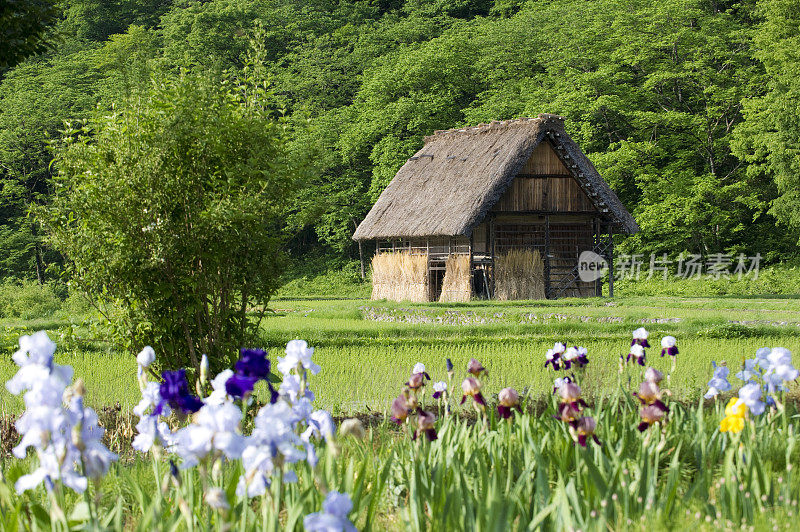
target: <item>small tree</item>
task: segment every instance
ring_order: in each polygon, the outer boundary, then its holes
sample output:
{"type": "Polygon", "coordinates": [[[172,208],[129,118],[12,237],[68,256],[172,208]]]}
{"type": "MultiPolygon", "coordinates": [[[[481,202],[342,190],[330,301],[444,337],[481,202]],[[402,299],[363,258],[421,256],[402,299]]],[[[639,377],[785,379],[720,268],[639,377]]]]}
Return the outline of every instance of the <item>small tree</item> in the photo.
{"type": "Polygon", "coordinates": [[[190,363],[197,368],[202,352],[218,367],[236,348],[252,343],[261,315],[250,316],[247,311],[264,307],[275,290],[283,262],[282,246],[285,215],[301,173],[287,153],[287,129],[268,104],[272,101],[266,86],[203,74],[182,73],[177,79],[156,81],[148,91],[110,113],[99,113],[87,122],[71,128],[55,148],[56,175],[52,203],[41,214],[53,245],[70,260],[71,279],[87,292],[123,334],[127,347],[134,350],[151,343],[170,366],[190,363]]]}

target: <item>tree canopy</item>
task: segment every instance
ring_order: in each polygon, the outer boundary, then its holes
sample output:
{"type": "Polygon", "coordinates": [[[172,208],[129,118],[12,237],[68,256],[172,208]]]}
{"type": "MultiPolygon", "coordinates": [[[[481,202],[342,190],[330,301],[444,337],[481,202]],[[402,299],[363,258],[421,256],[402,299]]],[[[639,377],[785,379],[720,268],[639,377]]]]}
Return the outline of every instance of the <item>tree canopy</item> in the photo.
{"type": "Polygon", "coordinates": [[[153,75],[176,79],[185,67],[241,74],[255,29],[276,103],[284,112],[288,124],[302,125],[289,141],[288,150],[313,158],[315,177],[293,199],[285,216],[291,230],[290,250],[296,258],[312,251],[333,257],[352,256],[356,251],[349,236],[402,163],[422,145],[423,136],[435,130],[549,112],[565,115],[567,128],[643,227],[624,247],[640,253],[760,253],[770,261],[796,254],[800,232],[800,185],[798,67],[800,56],[798,3],[787,0],[635,0],[623,3],[612,0],[470,0],[426,2],[415,0],[216,0],[202,2],[154,0],[64,0],[58,4],[63,13],[53,29],[60,37],[58,46],[9,70],[0,83],[0,167],[2,214],[0,276],[31,277],[59,256],[44,248],[26,213],[29,206],[46,203],[52,194],[49,140],[58,137],[63,119],[82,119],[146,89],[153,75]]]}

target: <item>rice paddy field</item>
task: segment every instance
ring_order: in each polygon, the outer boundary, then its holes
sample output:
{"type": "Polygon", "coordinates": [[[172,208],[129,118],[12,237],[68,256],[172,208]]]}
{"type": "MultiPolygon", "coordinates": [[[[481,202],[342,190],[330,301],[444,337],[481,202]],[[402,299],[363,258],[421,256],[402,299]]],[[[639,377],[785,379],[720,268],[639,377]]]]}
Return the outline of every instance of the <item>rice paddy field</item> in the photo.
{"type": "MultiPolygon", "coordinates": [[[[38,465],[33,453],[20,460],[8,454],[18,438],[8,422],[24,410],[19,397],[0,392],[0,530],[254,530],[529,531],[687,530],[795,530],[800,481],[794,470],[800,459],[797,380],[761,416],[727,403],[742,386],[732,376],[761,346],[791,349],[795,366],[800,362],[800,299],[788,297],[625,297],[616,299],[415,304],[351,300],[290,299],[273,301],[259,340],[274,364],[290,340],[302,338],[314,347],[313,360],[322,370],[312,377],[298,368],[282,371],[285,379],[297,371],[315,393],[314,407],[333,413],[332,431],[304,443],[297,437],[312,426],[271,409],[266,426],[257,420],[266,410],[231,400],[233,426],[213,428],[223,438],[248,438],[252,449],[273,449],[274,456],[263,463],[216,448],[214,437],[203,443],[202,416],[165,418],[174,434],[194,434],[192,443],[176,437],[170,448],[131,448],[137,420],[129,411],[141,400],[134,354],[115,352],[93,333],[92,319],[63,317],[0,322],[0,379],[7,381],[17,370],[10,358],[20,334],[44,329],[57,344],[56,363],[72,365],[86,385],[85,403],[97,408],[107,432],[104,443],[120,455],[82,495],[57,484],[53,491],[39,487],[17,494],[13,487],[38,465]],[[572,391],[553,394],[553,378],[566,374],[544,368],[545,353],[556,342],[587,347],[589,362],[572,391]],[[619,371],[619,357],[630,352],[632,331],[642,326],[651,333],[646,365],[667,373],[649,404],[633,396],[645,376],[638,365],[619,371]],[[421,361],[433,381],[450,381],[449,409],[430,399],[431,385],[412,391],[412,368],[421,361]],[[714,362],[730,366],[733,389],[714,400],[703,400],[714,362]],[[458,406],[471,357],[483,364],[464,404],[458,406]],[[680,351],[674,372],[670,357],[660,358],[660,338],[674,335],[680,351]],[[266,488],[252,495],[248,490],[260,464],[268,463],[266,488]],[[256,439],[287,422],[281,446],[256,439]],[[515,398],[505,388],[516,388],[522,399],[519,410],[499,408],[515,398]],[[446,358],[453,361],[455,381],[446,375],[446,358]],[[664,400],[667,413],[657,407],[656,396],[664,400]],[[480,406],[476,390],[485,396],[486,406],[480,406]],[[424,408],[408,407],[418,399],[424,408]]],[[[284,395],[277,404],[299,400],[284,395]]],[[[269,398],[260,382],[260,400],[269,398]]]]}
{"type": "MultiPolygon", "coordinates": [[[[591,397],[616,388],[619,355],[627,354],[633,329],[645,327],[656,345],[662,335],[676,336],[680,351],[677,367],[670,384],[674,398],[694,402],[704,393],[711,374],[711,361],[725,361],[733,369],[760,347],[786,347],[794,353],[796,365],[800,362],[800,298],[728,298],[628,297],[613,299],[568,299],[555,301],[443,303],[431,304],[392,303],[363,300],[274,300],[262,326],[262,343],[275,359],[289,340],[303,339],[316,348],[315,359],[325,369],[315,377],[317,406],[342,414],[386,411],[397,392],[397,383],[404,380],[415,363],[424,362],[434,380],[445,378],[445,357],[463,367],[472,356],[482,361],[489,371],[488,387],[495,393],[505,386],[514,386],[534,397],[550,393],[555,373],[543,369],[545,351],[558,341],[587,347],[591,362],[587,371],[587,392],[591,397]]],[[[141,399],[136,380],[136,360],[132,354],[111,351],[102,341],[91,339],[87,328],[67,320],[45,319],[0,323],[5,354],[0,361],[0,379],[6,381],[16,370],[10,358],[19,334],[45,328],[59,345],[56,361],[72,365],[87,384],[87,402],[96,407],[118,404],[128,410],[141,399]]],[[[22,406],[20,399],[4,392],[0,394],[0,412],[17,412],[22,406]]],[[[660,357],[660,349],[648,349],[648,365],[666,371],[672,362],[660,357]]]]}

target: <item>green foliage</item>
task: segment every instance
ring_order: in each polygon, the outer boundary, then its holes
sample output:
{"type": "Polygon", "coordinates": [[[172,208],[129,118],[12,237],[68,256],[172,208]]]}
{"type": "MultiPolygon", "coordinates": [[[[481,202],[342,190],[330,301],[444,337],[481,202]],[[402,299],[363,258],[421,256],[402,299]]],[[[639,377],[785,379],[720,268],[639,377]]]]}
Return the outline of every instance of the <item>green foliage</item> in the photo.
{"type": "Polygon", "coordinates": [[[0,77],[7,68],[13,67],[30,55],[42,53],[49,49],[53,44],[52,37],[48,32],[56,22],[59,13],[55,2],[51,0],[5,0],[0,7],[0,77]]]}
{"type": "Polygon", "coordinates": [[[290,150],[314,159],[315,179],[294,199],[286,219],[294,234],[288,246],[294,260],[318,250],[336,259],[357,257],[351,233],[408,156],[422,146],[423,136],[434,130],[551,111],[566,116],[566,126],[640,223],[643,231],[621,244],[624,252],[760,253],[771,264],[796,254],[800,237],[797,148],[798,39],[796,2],[785,0],[707,2],[702,0],[636,0],[632,2],[565,0],[366,1],[227,0],[172,2],[161,0],[65,0],[56,30],[63,38],[57,49],[9,70],[0,82],[0,202],[0,261],[0,276],[37,277],[59,257],[47,251],[25,212],[49,196],[50,159],[46,139],[56,137],[64,119],[85,119],[98,104],[107,109],[146,87],[154,69],[177,77],[183,64],[240,73],[255,26],[278,105],[286,110],[288,122],[304,129],[290,138],[290,150]]]}
{"type": "Polygon", "coordinates": [[[56,292],[56,287],[51,283],[42,285],[29,281],[19,283],[7,281],[0,285],[0,318],[16,318],[27,320],[52,316],[57,311],[61,309],[62,299],[56,292]]]}
{"type": "Polygon", "coordinates": [[[766,92],[754,98],[749,98],[744,101],[745,122],[737,128],[734,145],[735,154],[748,163],[747,173],[751,181],[775,181],[779,194],[772,205],[771,211],[784,225],[789,227],[796,238],[800,238],[800,153],[797,141],[800,131],[800,26],[800,5],[790,0],[763,0],[759,5],[759,12],[764,21],[756,27],[754,37],[755,55],[764,66],[765,74],[760,80],[766,86],[766,92]]]}
{"type": "Polygon", "coordinates": [[[264,306],[276,289],[281,268],[282,220],[298,182],[299,168],[286,151],[286,129],[270,106],[270,94],[254,77],[241,80],[184,72],[178,78],[156,79],[147,93],[109,112],[98,112],[88,123],[74,124],[57,146],[55,188],[51,206],[40,212],[54,246],[69,259],[69,270],[78,286],[108,305],[124,304],[107,316],[123,330],[128,349],[135,350],[147,344],[160,347],[160,356],[171,366],[185,364],[187,355],[195,368],[203,352],[218,366],[238,348],[251,342],[256,323],[246,315],[249,308],[264,306]]]}
{"type": "Polygon", "coordinates": [[[305,260],[299,265],[304,267],[295,266],[287,272],[286,278],[291,279],[282,285],[275,296],[283,299],[304,298],[368,298],[371,292],[371,284],[368,279],[362,282],[360,275],[360,265],[358,261],[349,261],[339,264],[331,264],[331,258],[323,256],[314,263],[307,265],[305,260]]]}

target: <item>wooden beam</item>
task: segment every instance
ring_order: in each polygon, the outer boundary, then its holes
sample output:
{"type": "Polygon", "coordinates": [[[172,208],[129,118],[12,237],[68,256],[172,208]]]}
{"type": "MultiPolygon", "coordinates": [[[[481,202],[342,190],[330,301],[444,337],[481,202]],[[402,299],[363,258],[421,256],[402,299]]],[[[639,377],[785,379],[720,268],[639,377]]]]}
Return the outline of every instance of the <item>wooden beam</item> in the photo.
{"type": "Polygon", "coordinates": [[[469,271],[470,300],[474,292],[473,285],[473,258],[474,236],[474,230],[470,232],[469,253],[469,266],[468,273],[469,271]]]}
{"type": "Polygon", "coordinates": [[[549,215],[545,215],[545,238],[544,261],[544,273],[545,295],[546,299],[550,299],[550,230],[549,215]]]}
{"type": "Polygon", "coordinates": [[[491,293],[487,295],[489,295],[489,299],[494,299],[496,290],[495,291],[496,271],[496,258],[495,254],[496,246],[494,215],[490,219],[489,231],[491,240],[491,262],[492,266],[491,285],[491,293]]]}
{"type": "Polygon", "coordinates": [[[614,254],[613,231],[613,224],[609,224],[609,234],[610,242],[609,255],[608,259],[609,261],[609,297],[614,298],[614,254]]]}
{"type": "Polygon", "coordinates": [[[566,215],[595,215],[599,214],[599,211],[564,211],[542,210],[530,210],[528,211],[491,211],[495,215],[566,215]]]}
{"type": "Polygon", "coordinates": [[[363,252],[363,248],[362,241],[358,239],[358,246],[360,262],[360,270],[361,278],[362,282],[365,281],[365,264],[363,252]]]}

